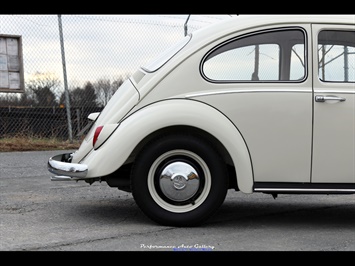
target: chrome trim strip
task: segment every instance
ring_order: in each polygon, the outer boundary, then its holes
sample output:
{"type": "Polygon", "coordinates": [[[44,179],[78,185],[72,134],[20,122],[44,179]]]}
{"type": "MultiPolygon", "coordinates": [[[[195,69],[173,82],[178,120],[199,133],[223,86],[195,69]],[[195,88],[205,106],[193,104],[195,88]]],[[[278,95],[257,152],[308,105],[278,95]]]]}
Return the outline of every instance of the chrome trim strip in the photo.
{"type": "Polygon", "coordinates": [[[255,188],[254,191],[257,192],[354,192],[355,194],[355,189],[330,189],[312,188],[308,189],[296,188],[255,188]]]}
{"type": "Polygon", "coordinates": [[[355,91],[343,90],[335,90],[329,91],[331,90],[327,91],[329,90],[315,90],[314,93],[329,94],[355,94],[355,91]]]}
{"type": "MultiPolygon", "coordinates": [[[[293,89],[287,90],[267,89],[249,89],[251,90],[245,89],[241,89],[237,90],[231,89],[229,90],[225,90],[206,92],[188,94],[184,97],[189,98],[216,95],[224,94],[241,93],[312,93],[312,91],[310,90],[305,90],[293,89]]],[[[355,94],[355,91],[341,90],[337,91],[317,90],[313,92],[315,93],[328,94],[355,94]]]]}
{"type": "Polygon", "coordinates": [[[245,89],[235,90],[229,89],[231,90],[224,90],[208,92],[194,93],[185,95],[185,98],[189,98],[205,96],[218,95],[223,94],[242,93],[261,93],[259,92],[268,93],[312,93],[312,91],[310,89],[309,91],[303,90],[289,89],[291,90],[280,90],[270,89],[272,90],[264,89],[253,89],[249,90],[245,89]]]}

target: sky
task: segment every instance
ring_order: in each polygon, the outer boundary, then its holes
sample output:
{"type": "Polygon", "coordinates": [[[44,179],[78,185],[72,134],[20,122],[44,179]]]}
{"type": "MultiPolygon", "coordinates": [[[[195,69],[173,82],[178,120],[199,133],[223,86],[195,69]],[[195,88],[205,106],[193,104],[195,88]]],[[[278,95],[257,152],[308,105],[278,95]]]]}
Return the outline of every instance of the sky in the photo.
{"type": "MultiPolygon", "coordinates": [[[[175,14],[139,15],[93,15],[73,14],[61,16],[64,46],[66,70],[69,88],[81,87],[88,81],[93,82],[103,78],[113,80],[130,75],[139,67],[147,63],[170,46],[185,36],[184,25],[187,21],[187,32],[189,33],[217,22],[238,15],[234,14],[202,15],[175,14]]],[[[63,70],[58,15],[53,14],[47,15],[32,15],[20,14],[18,15],[0,15],[0,34],[15,35],[21,36],[22,42],[23,65],[25,81],[31,79],[38,72],[58,77],[63,82],[63,70]]]]}
{"type": "MultiPolygon", "coordinates": [[[[224,14],[220,15],[109,15],[73,15],[61,15],[66,72],[69,86],[81,86],[87,81],[93,82],[102,78],[114,79],[134,72],[140,66],[148,62],[185,35],[184,24],[187,20],[188,33],[200,28],[204,27],[235,15],[224,14]]],[[[63,69],[58,15],[21,15],[0,15],[0,34],[20,35],[22,39],[23,64],[25,81],[31,78],[37,72],[57,75],[59,79],[63,80],[63,69]]]]}

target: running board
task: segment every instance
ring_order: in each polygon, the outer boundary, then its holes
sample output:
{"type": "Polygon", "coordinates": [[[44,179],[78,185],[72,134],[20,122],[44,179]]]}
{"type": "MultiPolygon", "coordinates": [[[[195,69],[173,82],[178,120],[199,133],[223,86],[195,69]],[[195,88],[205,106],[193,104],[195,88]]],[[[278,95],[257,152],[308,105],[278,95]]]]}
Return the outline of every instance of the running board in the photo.
{"type": "Polygon", "coordinates": [[[273,194],[355,194],[355,184],[353,183],[347,184],[341,183],[293,183],[263,182],[256,182],[254,185],[254,192],[259,192],[273,194]]]}

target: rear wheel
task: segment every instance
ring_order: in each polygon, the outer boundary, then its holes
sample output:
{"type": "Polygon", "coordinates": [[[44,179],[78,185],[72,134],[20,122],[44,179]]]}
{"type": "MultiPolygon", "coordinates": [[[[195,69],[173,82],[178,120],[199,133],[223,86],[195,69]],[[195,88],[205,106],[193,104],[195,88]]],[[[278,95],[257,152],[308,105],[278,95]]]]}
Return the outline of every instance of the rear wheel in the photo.
{"type": "Polygon", "coordinates": [[[197,225],[203,222],[215,212],[224,201],[228,187],[228,178],[225,164],[221,159],[217,152],[205,141],[201,138],[193,135],[168,135],[151,142],[146,147],[136,159],[133,169],[131,180],[132,194],[137,204],[146,215],[156,222],[163,225],[182,226],[192,226],[197,225]]]}

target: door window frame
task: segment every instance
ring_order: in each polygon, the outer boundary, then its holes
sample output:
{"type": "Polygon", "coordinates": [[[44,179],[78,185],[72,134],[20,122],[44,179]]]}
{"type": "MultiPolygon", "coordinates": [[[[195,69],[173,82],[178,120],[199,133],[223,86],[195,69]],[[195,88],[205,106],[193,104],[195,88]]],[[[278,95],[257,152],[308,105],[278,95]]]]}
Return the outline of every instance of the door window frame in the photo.
{"type": "MultiPolygon", "coordinates": [[[[203,58],[200,64],[200,72],[203,78],[209,82],[214,83],[299,83],[303,82],[307,79],[309,74],[308,71],[308,64],[309,58],[308,47],[309,43],[308,38],[307,31],[305,28],[298,26],[287,26],[281,27],[268,29],[264,30],[256,31],[238,36],[230,39],[219,44],[207,52],[203,58]],[[302,79],[296,80],[282,80],[281,75],[283,74],[279,73],[279,80],[222,80],[218,80],[212,79],[205,75],[203,68],[204,67],[204,63],[208,60],[211,55],[220,49],[224,49],[228,45],[240,40],[260,34],[272,32],[282,31],[286,31],[288,30],[298,30],[303,33],[304,41],[304,49],[303,53],[304,65],[304,74],[302,79]]],[[[279,71],[285,67],[281,61],[279,63],[279,71]]],[[[287,69],[289,72],[291,67],[290,63],[287,69]]]]}

